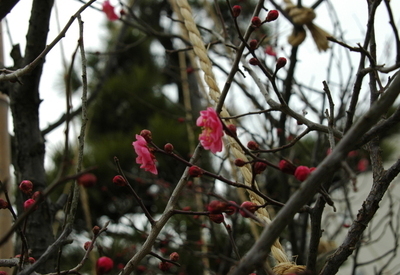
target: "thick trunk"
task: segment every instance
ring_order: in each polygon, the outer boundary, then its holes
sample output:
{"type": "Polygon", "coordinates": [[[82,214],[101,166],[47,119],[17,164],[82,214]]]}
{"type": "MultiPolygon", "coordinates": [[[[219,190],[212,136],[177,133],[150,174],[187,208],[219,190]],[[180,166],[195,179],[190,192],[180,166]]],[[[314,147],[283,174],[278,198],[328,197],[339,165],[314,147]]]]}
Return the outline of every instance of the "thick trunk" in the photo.
{"type": "MultiPolygon", "coordinates": [[[[14,140],[15,152],[14,163],[17,179],[17,183],[24,179],[31,180],[34,184],[34,191],[39,190],[43,190],[46,186],[46,177],[44,167],[44,161],[45,149],[44,140],[41,134],[39,126],[39,107],[40,103],[39,90],[39,85],[42,72],[42,63],[33,70],[30,74],[26,75],[21,78],[21,84],[15,83],[14,88],[10,95],[11,101],[11,107],[14,125],[14,140]]],[[[45,47],[48,33],[50,16],[54,0],[33,0],[32,8],[25,52],[21,65],[23,66],[33,61],[45,47]]],[[[28,241],[28,246],[32,251],[31,256],[38,258],[54,240],[52,233],[52,216],[49,210],[49,202],[44,202],[28,219],[26,231],[26,237],[28,241]]],[[[48,272],[53,271],[54,262],[50,260],[37,272],[48,272]]],[[[18,211],[23,211],[20,202],[18,211]]],[[[28,199],[24,196],[23,200],[28,199]]]]}
{"type": "Polygon", "coordinates": [[[19,1],[20,0],[3,0],[1,1],[0,2],[0,20],[2,20],[14,7],[19,1]]]}

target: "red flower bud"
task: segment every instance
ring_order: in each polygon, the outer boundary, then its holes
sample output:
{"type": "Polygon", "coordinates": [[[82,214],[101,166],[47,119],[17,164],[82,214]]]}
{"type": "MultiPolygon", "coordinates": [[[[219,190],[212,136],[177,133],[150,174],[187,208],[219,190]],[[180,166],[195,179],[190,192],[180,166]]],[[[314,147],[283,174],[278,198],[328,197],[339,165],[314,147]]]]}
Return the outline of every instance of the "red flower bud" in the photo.
{"type": "Polygon", "coordinates": [[[256,49],[258,45],[258,41],[256,39],[252,39],[249,43],[249,44],[251,50],[255,50],[256,49]]]}
{"type": "Polygon", "coordinates": [[[77,180],[78,184],[83,186],[86,187],[92,187],[96,184],[97,180],[97,178],[94,174],[90,173],[88,173],[81,175],[77,180]]]}
{"type": "Polygon", "coordinates": [[[83,247],[86,252],[89,248],[91,244],[91,243],[92,242],[88,241],[86,242],[85,242],[83,247]]]}
{"type": "Polygon", "coordinates": [[[255,203],[248,201],[246,201],[242,203],[240,207],[243,209],[239,209],[239,213],[244,217],[249,217],[248,213],[242,210],[245,209],[251,213],[254,213],[258,208],[258,207],[255,203]]]}
{"type": "Polygon", "coordinates": [[[167,153],[172,153],[174,149],[174,146],[170,143],[168,143],[164,145],[164,151],[167,153]]]}
{"type": "Polygon", "coordinates": [[[209,214],[209,219],[214,222],[219,224],[223,222],[224,220],[224,215],[222,214],[209,214]]]}
{"type": "Polygon", "coordinates": [[[251,21],[252,25],[254,28],[258,28],[260,27],[262,23],[259,17],[258,16],[254,16],[251,21]]]}
{"type": "Polygon", "coordinates": [[[152,140],[152,134],[150,130],[145,129],[140,132],[140,136],[142,136],[147,142],[151,142],[152,140]]]}
{"type": "Polygon", "coordinates": [[[235,137],[237,136],[237,128],[234,124],[230,124],[228,125],[227,126],[227,127],[229,131],[225,130],[225,133],[230,136],[235,137]]]}
{"type": "Polygon", "coordinates": [[[172,252],[169,257],[169,258],[171,261],[175,261],[175,262],[179,261],[180,256],[179,255],[177,252],[172,252]]]}
{"type": "Polygon", "coordinates": [[[212,214],[219,214],[221,213],[226,209],[227,205],[226,203],[221,201],[215,200],[214,200],[210,202],[207,207],[207,211],[208,211],[212,214]]]}
{"type": "Polygon", "coordinates": [[[92,229],[93,234],[95,235],[99,234],[100,228],[99,226],[94,226],[92,229]]]}
{"type": "MultiPolygon", "coordinates": [[[[23,205],[25,210],[26,211],[31,208],[36,201],[32,199],[29,199],[25,201],[23,205]]],[[[35,211],[37,207],[36,205],[35,209],[35,211]]]]}
{"type": "Polygon", "coordinates": [[[306,180],[310,173],[310,168],[306,166],[300,166],[298,167],[297,167],[294,174],[295,178],[299,180],[299,181],[303,181],[306,180]]]}
{"type": "Polygon", "coordinates": [[[31,198],[36,201],[39,200],[39,199],[42,195],[43,194],[39,191],[35,191],[37,192],[34,192],[31,198]]]}
{"type": "Polygon", "coordinates": [[[361,158],[357,164],[357,168],[359,172],[363,172],[367,170],[369,165],[369,163],[368,159],[364,158],[361,158]]]}
{"type": "Polygon", "coordinates": [[[260,65],[260,63],[258,59],[253,57],[253,59],[252,57],[249,61],[249,65],[250,64],[254,66],[256,66],[260,65]]]}
{"type": "Polygon", "coordinates": [[[2,199],[0,199],[0,209],[7,209],[9,205],[8,202],[2,199]]]}
{"type": "Polygon", "coordinates": [[[202,169],[197,166],[194,166],[194,165],[190,167],[188,173],[189,171],[189,175],[193,177],[199,177],[205,172],[202,169]]]}
{"type": "Polygon", "coordinates": [[[171,268],[172,264],[173,263],[163,261],[159,263],[159,269],[164,272],[169,270],[171,268]]]}
{"type": "Polygon", "coordinates": [[[247,145],[248,149],[253,150],[257,150],[259,149],[259,145],[254,141],[249,141],[247,145]]]}
{"type": "Polygon", "coordinates": [[[234,18],[237,18],[240,14],[242,9],[241,6],[237,5],[234,5],[232,8],[232,13],[234,18]]]}
{"type": "Polygon", "coordinates": [[[270,22],[273,21],[277,19],[279,15],[279,12],[276,10],[270,10],[267,15],[266,19],[265,20],[266,22],[270,22]]]}
{"type": "Polygon", "coordinates": [[[294,175],[296,168],[297,167],[293,164],[285,160],[281,160],[279,163],[279,167],[282,172],[289,174],[294,175]]]}
{"type": "Polygon", "coordinates": [[[358,152],[354,150],[352,151],[350,151],[347,156],[350,157],[354,157],[358,155],[358,152]]]}
{"type": "Polygon", "coordinates": [[[30,181],[28,180],[24,180],[20,183],[19,188],[22,192],[26,194],[30,194],[32,191],[33,187],[33,183],[30,181]]]}
{"type": "Polygon", "coordinates": [[[36,262],[35,258],[31,257],[29,257],[28,260],[30,264],[32,264],[36,262]]]}
{"type": "Polygon", "coordinates": [[[98,259],[96,263],[96,274],[99,275],[105,274],[109,272],[113,269],[114,265],[114,264],[113,260],[108,257],[103,256],[98,259]]]}
{"type": "Polygon", "coordinates": [[[234,164],[239,167],[242,167],[247,163],[241,159],[240,160],[239,158],[235,160],[234,164]]]}
{"type": "Polygon", "coordinates": [[[112,181],[114,182],[112,183],[118,186],[126,186],[127,184],[127,183],[123,176],[119,175],[118,175],[114,176],[114,177],[112,181]]]}
{"type": "Polygon", "coordinates": [[[229,201],[229,205],[228,203],[224,212],[228,215],[232,215],[236,213],[238,208],[238,205],[233,201],[229,201]]]}
{"type": "Polygon", "coordinates": [[[278,58],[278,59],[276,63],[276,71],[277,71],[281,68],[285,66],[287,62],[286,58],[282,57],[278,58]]]}
{"type": "Polygon", "coordinates": [[[267,167],[267,164],[263,162],[256,162],[255,164],[254,162],[253,170],[255,174],[259,174],[263,172],[267,167]]]}
{"type": "Polygon", "coordinates": [[[271,45],[267,45],[265,49],[265,53],[268,55],[273,56],[277,56],[277,54],[274,49],[271,45]]]}

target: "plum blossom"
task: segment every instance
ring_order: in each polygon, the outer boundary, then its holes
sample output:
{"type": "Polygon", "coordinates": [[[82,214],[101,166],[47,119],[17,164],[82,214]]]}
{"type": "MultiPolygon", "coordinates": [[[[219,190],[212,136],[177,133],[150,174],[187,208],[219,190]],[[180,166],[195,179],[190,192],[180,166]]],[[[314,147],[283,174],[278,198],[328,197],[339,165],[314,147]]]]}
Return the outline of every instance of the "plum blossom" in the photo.
{"type": "Polygon", "coordinates": [[[148,147],[147,145],[147,141],[140,135],[136,135],[136,137],[137,141],[133,142],[132,144],[136,153],[139,156],[135,159],[137,164],[141,164],[140,168],[144,169],[146,171],[150,172],[154,174],[158,174],[158,172],[155,163],[155,159],[154,155],[150,152],[148,147]]]}
{"type": "Polygon", "coordinates": [[[119,16],[115,13],[114,8],[110,3],[110,2],[111,1],[107,0],[103,2],[102,7],[102,11],[106,14],[107,18],[111,21],[114,21],[119,19],[119,16]]]}
{"type": "Polygon", "coordinates": [[[223,143],[222,144],[223,128],[222,123],[219,118],[217,112],[212,108],[208,106],[207,110],[200,111],[200,117],[196,120],[196,125],[203,127],[203,131],[199,136],[200,143],[205,149],[209,150],[213,153],[222,151],[223,143]]]}

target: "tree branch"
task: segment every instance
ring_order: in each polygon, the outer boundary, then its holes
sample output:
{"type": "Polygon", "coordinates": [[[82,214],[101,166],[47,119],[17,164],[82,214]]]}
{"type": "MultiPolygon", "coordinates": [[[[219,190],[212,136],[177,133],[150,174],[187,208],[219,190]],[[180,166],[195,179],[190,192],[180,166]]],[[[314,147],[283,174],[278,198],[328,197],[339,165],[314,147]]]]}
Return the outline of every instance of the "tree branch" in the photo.
{"type": "MultiPolygon", "coordinates": [[[[332,176],[335,171],[339,168],[341,162],[352,148],[354,140],[359,138],[374,124],[378,121],[380,115],[386,111],[393,103],[400,91],[400,76],[396,78],[381,98],[371,107],[369,111],[358,120],[349,130],[330,155],[326,157],[306,181],[304,181],[300,187],[288,201],[285,206],[280,211],[270,225],[265,228],[257,242],[252,247],[234,270],[228,274],[233,275],[250,274],[256,267],[260,267],[265,261],[270,251],[270,248],[293,217],[302,206],[311,199],[318,190],[319,186],[332,176]]],[[[391,180],[399,172],[394,168],[386,174],[387,180],[391,180]]]]}

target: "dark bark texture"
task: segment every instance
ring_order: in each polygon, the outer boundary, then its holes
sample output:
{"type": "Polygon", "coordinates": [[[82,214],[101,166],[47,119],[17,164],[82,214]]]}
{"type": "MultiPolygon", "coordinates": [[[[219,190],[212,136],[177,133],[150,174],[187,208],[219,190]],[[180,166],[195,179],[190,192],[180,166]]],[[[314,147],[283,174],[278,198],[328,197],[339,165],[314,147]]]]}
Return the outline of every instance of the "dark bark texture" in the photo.
{"type": "MultiPolygon", "coordinates": [[[[39,107],[40,103],[39,86],[40,80],[42,73],[43,62],[30,73],[21,78],[21,83],[15,83],[10,95],[11,103],[10,102],[14,124],[14,164],[17,183],[24,179],[31,180],[34,184],[34,191],[43,190],[46,186],[46,178],[44,166],[44,158],[45,150],[44,139],[41,133],[39,125],[39,107]]],[[[42,52],[46,45],[50,16],[54,0],[34,0],[32,6],[29,28],[26,38],[27,38],[26,47],[21,65],[24,66],[30,63],[42,52]]],[[[52,215],[50,211],[50,203],[44,202],[40,206],[28,219],[26,230],[26,236],[28,243],[28,247],[32,251],[31,256],[37,258],[41,256],[46,249],[54,240],[51,224],[52,220],[52,215]]],[[[49,260],[38,272],[50,272],[54,267],[53,261],[49,260]]],[[[22,211],[20,201],[18,210],[22,211]]],[[[28,199],[25,196],[23,200],[28,199]]]]}
{"type": "Polygon", "coordinates": [[[0,20],[2,20],[13,8],[19,1],[20,0],[1,0],[0,3],[0,20]]]}

